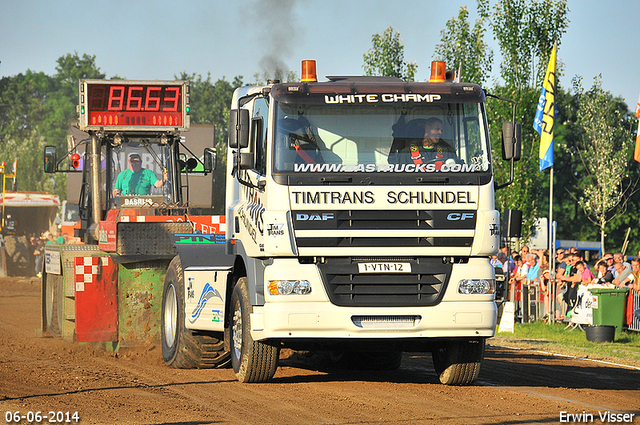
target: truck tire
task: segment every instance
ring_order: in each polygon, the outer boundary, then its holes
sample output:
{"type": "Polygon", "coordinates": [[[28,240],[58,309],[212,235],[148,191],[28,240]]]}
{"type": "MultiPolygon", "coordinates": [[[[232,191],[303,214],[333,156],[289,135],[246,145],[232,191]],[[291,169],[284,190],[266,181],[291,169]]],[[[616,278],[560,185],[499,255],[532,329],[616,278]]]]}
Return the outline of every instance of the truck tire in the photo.
{"type": "Polygon", "coordinates": [[[186,369],[192,369],[221,368],[229,365],[230,354],[224,350],[224,341],[208,334],[197,333],[185,327],[184,285],[182,268],[180,260],[177,255],[171,262],[166,274],[163,291],[161,319],[161,332],[162,352],[164,363],[173,368],[186,369]]]}
{"type": "Polygon", "coordinates": [[[26,236],[8,235],[4,237],[7,265],[7,272],[8,276],[27,276],[27,269],[29,254],[27,240],[26,236]]]}
{"type": "Polygon", "coordinates": [[[269,381],[276,372],[280,350],[278,346],[254,340],[251,336],[250,316],[253,311],[253,307],[249,302],[247,278],[242,276],[237,282],[233,290],[231,300],[231,359],[234,371],[238,380],[243,383],[253,383],[269,381]]]}
{"type": "Polygon", "coordinates": [[[63,317],[62,307],[64,302],[62,289],[59,283],[60,277],[46,273],[43,276],[42,281],[45,286],[44,294],[45,298],[44,307],[45,307],[44,318],[46,326],[46,330],[51,336],[58,337],[62,337],[63,317]]]}
{"type": "Polygon", "coordinates": [[[445,342],[440,348],[432,352],[433,364],[440,381],[442,384],[451,385],[471,385],[478,377],[484,353],[485,339],[480,340],[445,342]]]}

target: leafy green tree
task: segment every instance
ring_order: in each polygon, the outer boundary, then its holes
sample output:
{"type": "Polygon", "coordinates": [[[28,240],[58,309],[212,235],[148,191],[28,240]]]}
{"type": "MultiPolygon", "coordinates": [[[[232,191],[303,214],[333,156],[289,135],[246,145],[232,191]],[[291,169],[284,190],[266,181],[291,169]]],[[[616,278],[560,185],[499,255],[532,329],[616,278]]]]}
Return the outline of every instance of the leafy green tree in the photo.
{"type": "Polygon", "coordinates": [[[484,40],[486,30],[485,25],[488,19],[489,13],[488,0],[478,0],[478,7],[479,17],[472,29],[469,22],[469,9],[465,6],[461,7],[457,19],[453,18],[447,21],[445,29],[441,31],[441,43],[435,46],[436,59],[445,61],[451,69],[460,69],[463,81],[483,85],[487,80],[491,70],[493,59],[493,52],[484,40]]]}
{"type": "Polygon", "coordinates": [[[532,87],[541,88],[542,82],[554,42],[560,47],[561,38],[568,26],[568,8],[566,0],[499,0],[495,6],[491,19],[491,25],[495,38],[499,44],[503,59],[501,65],[501,76],[507,87],[513,87],[518,90],[525,90],[532,87]]]}
{"type": "Polygon", "coordinates": [[[55,144],[62,150],[66,151],[66,136],[68,132],[69,123],[73,120],[77,120],[78,116],[76,108],[78,104],[78,83],[80,79],[105,79],[105,74],[100,71],[96,64],[96,57],[85,54],[80,57],[77,52],[60,57],[57,61],[56,74],[52,77],[53,85],[44,105],[45,113],[40,132],[47,139],[49,144],[55,144]]]}
{"type": "MultiPolygon", "coordinates": [[[[496,192],[496,208],[500,211],[507,209],[517,209],[523,212],[522,236],[525,241],[532,236],[536,218],[540,216],[541,211],[548,210],[548,204],[543,204],[542,179],[539,170],[539,163],[538,154],[539,144],[533,143],[536,133],[528,123],[532,123],[540,91],[530,90],[518,92],[508,87],[496,87],[490,91],[498,96],[514,100],[517,104],[515,121],[522,123],[522,152],[521,159],[515,163],[513,183],[507,187],[496,192]]],[[[510,173],[510,167],[509,163],[501,161],[501,138],[502,122],[512,119],[512,108],[511,104],[489,98],[487,105],[487,114],[490,125],[495,178],[496,182],[500,183],[508,181],[510,173]]]]}
{"type": "Polygon", "coordinates": [[[579,127],[581,131],[581,143],[576,147],[585,172],[583,195],[577,200],[587,216],[599,229],[601,248],[605,252],[605,240],[607,224],[614,218],[623,214],[626,210],[625,205],[630,196],[635,190],[637,181],[624,183],[629,176],[629,161],[634,139],[625,123],[625,117],[620,111],[617,104],[621,99],[615,100],[611,94],[603,90],[601,77],[597,77],[590,90],[580,95],[580,107],[577,114],[579,127]]]}
{"type": "MultiPolygon", "coordinates": [[[[514,183],[507,189],[497,193],[497,203],[499,207],[523,210],[523,239],[530,239],[536,218],[540,216],[542,211],[548,211],[548,203],[542,204],[545,198],[542,189],[546,187],[544,176],[539,170],[539,135],[533,130],[532,126],[544,75],[554,42],[561,45],[561,37],[568,25],[566,0],[500,0],[494,7],[490,23],[502,54],[501,75],[505,86],[496,86],[492,91],[501,96],[514,100],[518,107],[517,118],[522,124],[522,158],[516,165],[514,183]]],[[[499,157],[500,123],[510,114],[505,114],[504,106],[493,102],[487,107],[490,118],[494,158],[499,157]]],[[[509,170],[503,165],[497,164],[496,176],[505,176],[509,170]]],[[[556,87],[556,91],[560,91],[561,87],[556,87]]]]}
{"type": "Polygon", "coordinates": [[[372,42],[373,46],[368,52],[363,55],[364,59],[364,63],[363,67],[366,75],[392,76],[397,77],[409,82],[414,81],[418,65],[414,62],[404,62],[404,47],[399,33],[395,32],[390,25],[381,35],[377,33],[372,36],[372,42]]]}
{"type": "Polygon", "coordinates": [[[75,53],[58,58],[57,74],[52,77],[31,71],[11,77],[5,77],[0,82],[0,152],[0,159],[10,163],[16,158],[18,166],[17,173],[18,189],[29,191],[47,191],[58,195],[62,199],[66,199],[66,174],[44,175],[41,155],[46,144],[53,144],[66,151],[66,136],[70,121],[77,118],[76,107],[78,100],[78,78],[104,78],[95,65],[95,57],[84,55],[80,57],[75,53]]]}
{"type": "Polygon", "coordinates": [[[45,179],[42,169],[42,164],[38,162],[46,142],[41,133],[42,123],[46,118],[46,109],[44,105],[54,83],[51,78],[42,73],[35,73],[29,70],[24,74],[0,79],[0,159],[9,165],[9,172],[11,172],[10,164],[17,160],[17,186],[18,190],[37,191],[46,191],[58,194],[59,187],[64,185],[63,179],[45,179]]]}

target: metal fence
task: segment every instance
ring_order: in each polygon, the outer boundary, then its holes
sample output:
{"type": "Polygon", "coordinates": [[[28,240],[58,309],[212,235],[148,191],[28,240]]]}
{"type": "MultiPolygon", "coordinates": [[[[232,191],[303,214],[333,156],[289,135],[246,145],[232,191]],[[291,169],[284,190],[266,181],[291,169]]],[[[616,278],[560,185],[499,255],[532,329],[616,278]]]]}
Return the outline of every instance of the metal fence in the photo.
{"type": "MultiPolygon", "coordinates": [[[[639,332],[640,332],[640,317],[639,317],[635,315],[633,317],[632,323],[628,326],[628,330],[639,332]]],[[[637,311],[640,307],[640,291],[635,290],[631,290],[633,291],[633,311],[637,311]]]]}
{"type": "MultiPolygon", "coordinates": [[[[516,288],[505,301],[514,301],[516,310],[516,318],[525,323],[543,319],[546,313],[545,311],[544,296],[539,290],[538,285],[522,283],[521,288],[516,288]]],[[[634,315],[631,324],[625,327],[626,330],[631,331],[640,332],[640,318],[634,315]]],[[[632,290],[633,296],[632,300],[633,304],[632,309],[635,311],[640,309],[640,291],[632,290]]],[[[548,299],[550,312],[549,314],[552,319],[554,316],[551,300],[548,299]]],[[[624,324],[626,324],[627,307],[624,312],[625,316],[624,324]]],[[[630,300],[627,297],[627,302],[630,300]]]]}

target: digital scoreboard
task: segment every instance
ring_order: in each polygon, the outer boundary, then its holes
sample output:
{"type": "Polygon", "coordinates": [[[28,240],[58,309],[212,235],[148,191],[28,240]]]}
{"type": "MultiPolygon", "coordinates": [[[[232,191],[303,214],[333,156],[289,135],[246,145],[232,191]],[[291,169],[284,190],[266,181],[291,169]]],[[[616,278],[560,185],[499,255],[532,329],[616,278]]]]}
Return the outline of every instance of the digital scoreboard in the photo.
{"type": "Polygon", "coordinates": [[[103,130],[107,131],[130,130],[150,131],[181,130],[187,130],[190,124],[189,109],[189,81],[141,81],[119,80],[80,80],[79,89],[79,114],[81,130],[103,130]]]}

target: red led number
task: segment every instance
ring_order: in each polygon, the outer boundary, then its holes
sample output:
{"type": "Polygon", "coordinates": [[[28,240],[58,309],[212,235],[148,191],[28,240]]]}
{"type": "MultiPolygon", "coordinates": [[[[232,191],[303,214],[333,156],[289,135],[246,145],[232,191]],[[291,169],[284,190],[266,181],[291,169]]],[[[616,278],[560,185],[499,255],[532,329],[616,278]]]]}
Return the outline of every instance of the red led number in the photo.
{"type": "Polygon", "coordinates": [[[128,90],[128,98],[126,110],[129,111],[138,111],[142,110],[142,102],[143,100],[142,95],[144,91],[142,86],[130,86],[128,90]],[[138,94],[137,96],[134,94],[138,94]]]}
{"type": "Polygon", "coordinates": [[[177,111],[180,88],[178,87],[167,87],[165,90],[165,103],[168,105],[169,102],[173,102],[173,106],[171,107],[167,106],[162,109],[165,111],[177,111]],[[173,98],[168,96],[170,92],[171,92],[175,93],[174,94],[173,98]]]}
{"type": "Polygon", "coordinates": [[[164,98],[162,95],[162,87],[158,86],[142,87],[144,86],[129,86],[126,90],[124,86],[111,86],[109,89],[109,96],[106,110],[113,111],[161,111],[174,112],[178,111],[180,96],[180,87],[165,87],[164,98]]]}
{"type": "Polygon", "coordinates": [[[125,94],[124,86],[111,86],[109,91],[108,110],[113,111],[119,111],[123,109],[124,100],[125,94]]]}
{"type": "Polygon", "coordinates": [[[159,111],[160,107],[161,99],[161,87],[149,87],[147,90],[147,95],[145,105],[145,111],[159,111]]]}

